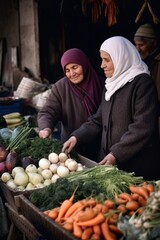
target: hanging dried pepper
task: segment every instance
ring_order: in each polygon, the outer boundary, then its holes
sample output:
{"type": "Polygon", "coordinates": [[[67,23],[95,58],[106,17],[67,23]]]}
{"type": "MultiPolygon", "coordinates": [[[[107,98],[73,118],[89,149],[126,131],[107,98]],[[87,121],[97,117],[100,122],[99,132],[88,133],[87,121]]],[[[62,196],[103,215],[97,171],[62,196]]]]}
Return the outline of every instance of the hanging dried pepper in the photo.
{"type": "Polygon", "coordinates": [[[102,13],[102,9],[101,0],[82,0],[82,11],[84,15],[87,15],[87,8],[90,3],[91,7],[92,20],[94,23],[97,22],[100,17],[101,17],[102,13]]]}
{"type": "Polygon", "coordinates": [[[102,0],[102,3],[106,5],[105,7],[105,11],[104,14],[107,18],[108,22],[108,26],[110,27],[115,24],[117,23],[117,17],[118,11],[119,13],[118,7],[115,0],[102,0]]]}
{"type": "Polygon", "coordinates": [[[91,8],[92,20],[93,22],[97,22],[98,20],[101,16],[103,12],[103,8],[104,10],[104,16],[107,17],[107,23],[109,27],[117,23],[117,16],[119,9],[118,11],[118,7],[116,3],[116,0],[82,0],[82,11],[84,15],[87,15],[87,8],[90,3],[92,10],[91,8]]]}

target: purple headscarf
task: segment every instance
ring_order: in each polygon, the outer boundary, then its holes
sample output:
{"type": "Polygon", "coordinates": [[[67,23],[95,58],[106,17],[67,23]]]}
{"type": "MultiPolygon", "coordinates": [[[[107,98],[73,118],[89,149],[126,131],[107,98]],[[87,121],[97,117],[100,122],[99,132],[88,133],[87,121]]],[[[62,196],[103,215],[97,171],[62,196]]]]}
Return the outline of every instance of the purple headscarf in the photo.
{"type": "Polygon", "coordinates": [[[68,80],[72,91],[83,103],[87,114],[86,119],[91,115],[95,113],[100,103],[101,99],[101,97],[104,85],[104,80],[100,77],[97,75],[88,58],[82,50],[75,48],[73,48],[68,50],[62,55],[61,60],[61,65],[63,69],[64,73],[65,71],[65,67],[66,65],[71,63],[73,64],[77,64],[81,65],[83,69],[84,79],[81,84],[77,85],[68,80]],[[83,89],[80,87],[83,86],[83,89]]]}

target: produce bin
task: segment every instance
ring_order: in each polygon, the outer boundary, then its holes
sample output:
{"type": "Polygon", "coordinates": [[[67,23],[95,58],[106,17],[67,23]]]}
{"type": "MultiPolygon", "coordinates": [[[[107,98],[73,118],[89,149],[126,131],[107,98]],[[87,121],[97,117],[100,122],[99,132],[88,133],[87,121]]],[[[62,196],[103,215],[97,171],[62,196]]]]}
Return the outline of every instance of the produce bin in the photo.
{"type": "MultiPolygon", "coordinates": [[[[37,190],[40,190],[38,189],[29,190],[23,191],[17,191],[13,189],[12,189],[9,187],[4,183],[0,180],[0,187],[2,190],[3,195],[7,203],[8,202],[12,207],[13,208],[18,211],[18,209],[15,203],[15,199],[14,197],[18,195],[23,194],[25,195],[37,190]]],[[[93,167],[97,165],[97,163],[81,155],[78,155],[78,157],[77,162],[81,163],[87,167],[89,168],[93,167]]]]}
{"type": "Polygon", "coordinates": [[[18,212],[13,209],[7,202],[6,205],[8,213],[8,217],[11,223],[9,232],[7,240],[20,240],[18,239],[34,240],[41,239],[46,240],[36,229],[23,215],[18,214],[18,212]]]}
{"type": "Polygon", "coordinates": [[[36,191],[37,189],[25,191],[16,191],[13,189],[12,189],[9,187],[4,183],[0,180],[0,187],[2,191],[3,195],[4,198],[6,202],[10,204],[10,205],[14,210],[18,211],[18,209],[15,203],[14,195],[15,196],[22,194],[25,194],[23,195],[31,193],[32,191],[36,191]]]}
{"type": "Polygon", "coordinates": [[[3,97],[5,98],[0,98],[0,115],[3,115],[11,113],[18,112],[22,113],[23,112],[24,104],[24,100],[23,98],[13,97],[3,97]]]}
{"type": "Polygon", "coordinates": [[[23,195],[20,195],[15,197],[17,205],[18,206],[20,207],[21,214],[32,223],[35,227],[43,236],[47,238],[47,240],[78,240],[73,234],[69,232],[64,229],[57,223],[53,220],[48,217],[28,200],[27,196],[23,195]]]}

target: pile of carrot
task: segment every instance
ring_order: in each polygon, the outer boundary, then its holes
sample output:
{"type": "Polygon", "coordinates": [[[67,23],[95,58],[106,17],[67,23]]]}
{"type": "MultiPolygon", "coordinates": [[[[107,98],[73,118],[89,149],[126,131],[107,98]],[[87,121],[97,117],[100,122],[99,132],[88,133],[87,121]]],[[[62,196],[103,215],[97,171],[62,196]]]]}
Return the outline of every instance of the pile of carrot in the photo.
{"type": "Polygon", "coordinates": [[[74,202],[74,194],[68,199],[63,202],[60,207],[45,211],[44,212],[47,216],[51,218],[58,223],[65,229],[70,232],[76,237],[83,240],[98,240],[102,239],[107,240],[114,240],[119,239],[123,234],[117,226],[119,214],[126,214],[130,216],[134,214],[141,214],[151,193],[155,191],[154,185],[148,183],[144,183],[138,186],[132,185],[129,188],[131,193],[122,193],[115,196],[115,201],[107,199],[103,202],[98,202],[95,198],[85,199],[74,202]]]}

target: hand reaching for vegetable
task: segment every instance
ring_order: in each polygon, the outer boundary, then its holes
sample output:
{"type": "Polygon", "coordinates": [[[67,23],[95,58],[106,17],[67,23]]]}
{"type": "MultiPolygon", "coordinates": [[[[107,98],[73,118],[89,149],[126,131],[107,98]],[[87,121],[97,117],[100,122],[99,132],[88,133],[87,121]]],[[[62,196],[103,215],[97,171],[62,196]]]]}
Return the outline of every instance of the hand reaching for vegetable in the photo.
{"type": "Polygon", "coordinates": [[[39,137],[42,138],[51,138],[52,136],[52,132],[50,128],[46,128],[44,129],[39,131],[39,137]]]}
{"type": "Polygon", "coordinates": [[[112,153],[108,153],[110,154],[106,155],[104,159],[100,162],[98,163],[101,165],[115,165],[116,163],[116,159],[112,153]]]}
{"type": "Polygon", "coordinates": [[[68,153],[72,152],[71,151],[75,146],[77,142],[77,140],[75,136],[73,136],[69,138],[63,145],[62,152],[68,153]]]}

